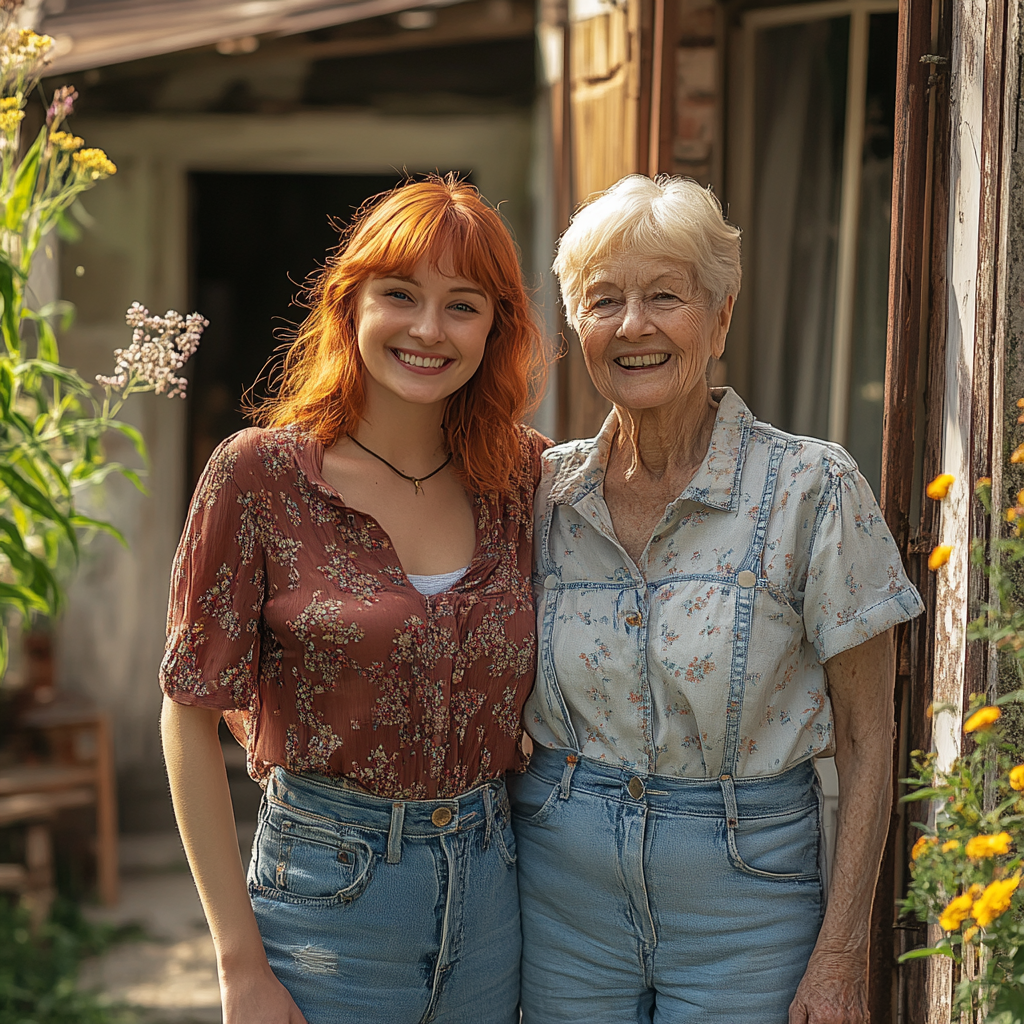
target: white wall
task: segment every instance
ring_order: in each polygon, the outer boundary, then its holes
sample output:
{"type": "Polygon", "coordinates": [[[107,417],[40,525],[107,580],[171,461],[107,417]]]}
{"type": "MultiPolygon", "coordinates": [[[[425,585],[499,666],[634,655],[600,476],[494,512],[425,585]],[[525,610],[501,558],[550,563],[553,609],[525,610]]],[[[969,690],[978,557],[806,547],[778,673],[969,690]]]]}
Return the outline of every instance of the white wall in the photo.
{"type": "MultiPolygon", "coordinates": [[[[194,170],[365,173],[457,167],[468,171],[489,202],[498,203],[517,236],[529,265],[539,258],[533,245],[534,191],[542,185],[530,155],[536,137],[529,111],[488,115],[406,118],[366,113],[294,114],[282,117],[226,115],[79,120],[73,126],[89,146],[103,147],[118,166],[118,174],[85,196],[84,204],[96,222],[79,244],[62,246],[62,294],[78,306],[78,322],[61,343],[63,361],[88,376],[111,369],[113,348],[129,343],[123,312],[134,299],[158,312],[187,305],[187,173],[194,170]]],[[[88,694],[113,716],[117,761],[128,806],[121,808],[129,825],[146,825],[145,795],[164,788],[156,725],[160,701],[156,678],[162,650],[168,574],[185,507],[185,404],[149,395],[131,398],[125,418],[141,427],[150,449],[149,498],[116,479],[98,499],[98,509],[123,530],[131,544],[128,553],[103,536],[86,549],[57,638],[58,684],[88,694]]],[[[113,441],[110,451],[131,464],[132,453],[113,441]]],[[[527,265],[528,276],[541,268],[527,265]]]]}

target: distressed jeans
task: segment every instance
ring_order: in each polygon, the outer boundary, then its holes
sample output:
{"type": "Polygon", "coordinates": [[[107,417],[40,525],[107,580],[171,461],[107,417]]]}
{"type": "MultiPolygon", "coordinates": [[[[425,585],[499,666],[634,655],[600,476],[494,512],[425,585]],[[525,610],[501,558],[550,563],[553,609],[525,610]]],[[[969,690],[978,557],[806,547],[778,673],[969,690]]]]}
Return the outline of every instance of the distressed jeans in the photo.
{"type": "Polygon", "coordinates": [[[640,776],[563,750],[536,748],[527,773],[509,780],[519,855],[518,865],[523,925],[522,1022],[531,1024],[787,1024],[789,1007],[817,937],[824,911],[820,867],[819,788],[810,760],[779,775],[753,779],[686,779],[654,775],[640,776]]]}
{"type": "Polygon", "coordinates": [[[400,801],[378,798],[334,780],[276,770],[268,782],[254,842],[248,880],[250,896],[270,965],[311,1024],[514,1024],[518,1021],[519,971],[521,942],[514,841],[504,783],[493,780],[451,800],[400,801]]]}

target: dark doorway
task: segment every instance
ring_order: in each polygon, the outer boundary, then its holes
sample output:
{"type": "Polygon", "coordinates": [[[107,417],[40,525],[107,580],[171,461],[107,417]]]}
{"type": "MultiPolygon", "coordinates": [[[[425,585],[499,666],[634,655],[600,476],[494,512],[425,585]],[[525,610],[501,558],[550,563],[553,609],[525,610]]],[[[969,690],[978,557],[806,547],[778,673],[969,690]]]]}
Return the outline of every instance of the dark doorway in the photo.
{"type": "Polygon", "coordinates": [[[404,176],[397,173],[356,175],[227,173],[195,173],[190,176],[191,208],[191,308],[201,311],[210,322],[191,369],[189,409],[189,495],[213,449],[221,440],[247,425],[241,411],[242,395],[250,388],[282,339],[274,337],[302,320],[305,310],[293,302],[307,276],[323,264],[328,251],[338,243],[337,223],[345,223],[367,198],[393,187],[404,176]]]}

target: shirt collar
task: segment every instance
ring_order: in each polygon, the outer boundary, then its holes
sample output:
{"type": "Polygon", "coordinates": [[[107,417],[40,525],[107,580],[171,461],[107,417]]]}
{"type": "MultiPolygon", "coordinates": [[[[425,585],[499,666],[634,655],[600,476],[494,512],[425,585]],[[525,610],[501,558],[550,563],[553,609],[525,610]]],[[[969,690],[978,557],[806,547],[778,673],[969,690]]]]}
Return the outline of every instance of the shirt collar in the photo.
{"type": "MultiPolygon", "coordinates": [[[[740,494],[739,483],[754,416],[732,388],[712,388],[712,396],[719,405],[707,453],[699,469],[677,500],[691,500],[713,508],[729,511],[738,510],[740,494]]],[[[557,479],[551,491],[551,500],[557,504],[574,505],[588,494],[602,489],[612,443],[618,427],[617,415],[612,410],[595,438],[577,442],[562,461],[557,479]]]]}

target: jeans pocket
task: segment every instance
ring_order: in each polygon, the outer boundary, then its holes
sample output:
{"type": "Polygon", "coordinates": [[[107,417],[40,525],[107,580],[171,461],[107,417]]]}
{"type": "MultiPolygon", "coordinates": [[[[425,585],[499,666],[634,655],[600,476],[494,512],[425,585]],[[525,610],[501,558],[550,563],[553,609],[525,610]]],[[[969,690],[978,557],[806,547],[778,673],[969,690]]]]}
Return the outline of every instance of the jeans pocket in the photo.
{"type": "Polygon", "coordinates": [[[507,866],[512,867],[516,864],[517,856],[516,840],[511,825],[511,817],[495,821],[495,826],[498,848],[507,866]]]}
{"type": "Polygon", "coordinates": [[[312,827],[285,819],[261,823],[258,855],[254,857],[249,886],[251,894],[292,904],[326,906],[351,903],[363,893],[371,881],[377,854],[374,849],[375,837],[351,826],[340,825],[337,832],[312,827]]]}
{"type": "Polygon", "coordinates": [[[506,780],[513,816],[525,825],[540,825],[548,819],[558,803],[560,796],[560,783],[543,779],[528,768],[525,773],[518,775],[510,775],[506,780]]]}
{"type": "Polygon", "coordinates": [[[818,863],[820,836],[818,809],[816,805],[785,814],[765,817],[744,818],[726,821],[726,837],[729,859],[734,868],[752,876],[783,881],[816,881],[819,877],[818,863]]]}

